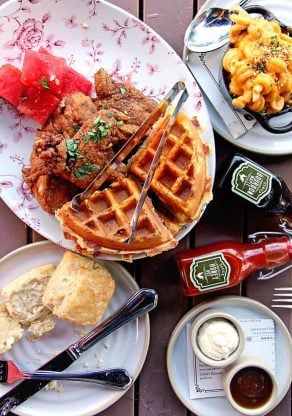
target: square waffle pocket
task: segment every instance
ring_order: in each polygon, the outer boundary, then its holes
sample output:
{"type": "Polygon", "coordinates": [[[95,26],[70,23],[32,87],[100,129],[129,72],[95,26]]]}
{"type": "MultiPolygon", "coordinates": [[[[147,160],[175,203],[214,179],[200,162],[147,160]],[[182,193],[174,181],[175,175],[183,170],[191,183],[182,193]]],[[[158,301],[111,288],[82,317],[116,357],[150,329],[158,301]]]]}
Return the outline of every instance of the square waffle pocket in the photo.
{"type": "MultiPolygon", "coordinates": [[[[154,174],[150,188],[156,195],[167,211],[169,211],[180,225],[199,219],[204,207],[212,198],[211,187],[212,187],[211,180],[207,173],[207,162],[206,157],[209,152],[208,146],[204,145],[197,130],[190,119],[184,113],[180,112],[167,138],[160,160],[159,164],[154,174]]],[[[155,126],[146,143],[131,160],[129,171],[144,182],[161,136],[159,133],[161,123],[161,119],[155,126]]]]}
{"type": "Polygon", "coordinates": [[[146,141],[130,159],[127,169],[127,177],[122,178],[105,189],[95,191],[90,197],[81,203],[79,212],[75,212],[71,207],[71,202],[66,203],[56,213],[65,237],[74,241],[79,252],[91,255],[101,254],[114,255],[119,254],[124,259],[130,260],[135,256],[152,256],[177,246],[177,241],[174,237],[185,224],[196,221],[200,218],[205,206],[212,198],[212,183],[207,171],[207,157],[209,153],[209,147],[202,143],[199,133],[187,115],[180,111],[167,138],[161,157],[150,186],[151,193],[146,199],[139,216],[136,238],[130,243],[125,242],[130,235],[130,222],[141,193],[141,185],[145,180],[160,139],[163,133],[163,117],[154,126],[146,141]]]}
{"type": "Polygon", "coordinates": [[[120,179],[109,187],[101,191],[97,191],[88,199],[82,202],[78,213],[71,209],[71,202],[66,203],[62,208],[57,211],[56,216],[60,221],[65,237],[74,240],[77,245],[77,249],[84,254],[95,254],[99,252],[113,254],[118,252],[122,255],[139,254],[154,255],[177,246],[177,242],[154,209],[150,198],[147,197],[139,217],[137,228],[137,235],[135,239],[132,243],[128,244],[124,242],[130,235],[130,222],[141,192],[141,188],[138,182],[135,178],[126,177],[120,179]]]}

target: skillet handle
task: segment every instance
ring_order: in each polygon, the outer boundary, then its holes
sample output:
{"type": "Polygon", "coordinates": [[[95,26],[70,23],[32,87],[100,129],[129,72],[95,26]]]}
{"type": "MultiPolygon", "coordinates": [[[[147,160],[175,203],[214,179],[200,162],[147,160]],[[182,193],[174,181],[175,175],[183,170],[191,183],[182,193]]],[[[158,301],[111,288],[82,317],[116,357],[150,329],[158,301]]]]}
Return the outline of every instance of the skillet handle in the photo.
{"type": "Polygon", "coordinates": [[[283,32],[289,35],[290,36],[292,36],[292,27],[288,26],[283,23],[278,19],[277,19],[275,15],[264,7],[257,5],[252,5],[244,7],[244,10],[249,13],[255,13],[259,14],[267,20],[269,21],[274,20],[279,24],[283,32]]]}
{"type": "Polygon", "coordinates": [[[275,120],[279,117],[281,117],[285,114],[290,113],[292,112],[292,107],[290,107],[285,110],[282,110],[278,116],[273,113],[264,115],[260,114],[262,113],[250,112],[254,118],[256,118],[259,123],[268,131],[275,134],[281,134],[289,132],[292,130],[292,113],[289,120],[285,122],[286,124],[278,126],[273,126],[270,124],[271,120],[275,120]]]}

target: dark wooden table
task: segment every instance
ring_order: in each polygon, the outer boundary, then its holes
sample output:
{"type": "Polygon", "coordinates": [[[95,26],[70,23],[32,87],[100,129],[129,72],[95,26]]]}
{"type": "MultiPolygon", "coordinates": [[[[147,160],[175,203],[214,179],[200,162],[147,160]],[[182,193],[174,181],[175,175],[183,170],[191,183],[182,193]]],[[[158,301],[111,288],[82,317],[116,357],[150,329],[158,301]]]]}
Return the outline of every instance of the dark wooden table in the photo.
{"type": "MultiPolygon", "coordinates": [[[[179,250],[225,240],[246,241],[248,233],[263,230],[277,230],[277,221],[262,215],[255,215],[218,197],[209,206],[200,222],[187,237],[183,239],[175,250],[155,257],[137,261],[130,268],[140,286],[153,288],[159,293],[159,304],[156,310],[151,313],[151,340],[148,355],[143,369],[134,386],[113,406],[100,414],[105,416],[188,416],[192,413],[186,409],[173,392],[169,382],[166,367],[166,350],[171,332],[176,323],[190,308],[209,296],[205,295],[190,300],[183,296],[180,289],[178,273],[174,264],[174,253],[179,250]]],[[[160,34],[177,52],[181,57],[183,48],[183,36],[188,24],[203,1],[189,0],[110,0],[115,4],[137,16],[160,34]]],[[[42,239],[42,237],[30,229],[9,210],[4,203],[0,200],[0,255],[2,256],[23,245],[42,239]]],[[[242,285],[220,292],[220,294],[248,296],[270,306],[273,287],[291,285],[291,270],[277,277],[277,281],[258,282],[255,277],[248,278],[242,285]]],[[[292,156],[267,157],[242,151],[241,152],[282,176],[290,188],[292,188],[292,156]]],[[[216,134],[216,162],[218,170],[224,158],[239,150],[216,134]]],[[[291,391],[272,412],[268,416],[291,416],[291,391]]],[[[291,330],[291,312],[284,310],[275,310],[291,330]]],[[[209,416],[216,416],[215,408],[209,416]]]]}

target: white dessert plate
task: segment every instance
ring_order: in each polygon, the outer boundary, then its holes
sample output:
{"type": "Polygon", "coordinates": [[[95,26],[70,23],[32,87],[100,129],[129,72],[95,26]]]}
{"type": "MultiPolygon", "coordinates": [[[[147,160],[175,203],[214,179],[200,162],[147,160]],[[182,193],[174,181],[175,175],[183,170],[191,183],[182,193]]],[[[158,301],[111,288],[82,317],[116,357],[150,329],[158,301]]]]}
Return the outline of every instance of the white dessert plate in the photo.
{"type": "MultiPolygon", "coordinates": [[[[264,129],[259,123],[256,123],[249,131],[239,138],[235,139],[227,129],[223,121],[210,102],[206,100],[207,105],[212,123],[215,130],[217,132],[228,141],[239,147],[256,153],[270,155],[281,155],[292,154],[292,132],[281,134],[273,134],[264,129]]],[[[291,25],[292,17],[292,4],[291,0],[281,0],[280,2],[276,0],[253,0],[248,3],[248,5],[256,4],[260,5],[271,11],[279,20],[288,25],[291,25]]],[[[218,0],[207,0],[198,13],[210,7],[223,7],[227,8],[236,3],[238,1],[232,0],[225,0],[224,5],[218,0]]],[[[218,59],[218,71],[221,64],[219,57],[218,59]]]]}
{"type": "MultiPolygon", "coordinates": [[[[71,0],[68,8],[68,0],[49,1],[45,0],[33,1],[11,0],[4,3],[0,8],[0,66],[8,62],[20,67],[24,51],[31,48],[36,50],[41,46],[48,48],[54,55],[65,57],[68,64],[91,80],[96,70],[103,66],[114,79],[120,82],[128,80],[146,95],[159,101],[178,79],[184,81],[189,92],[189,98],[184,106],[184,111],[191,117],[196,115],[204,128],[203,140],[211,146],[212,152],[209,158],[209,173],[214,179],[215,169],[215,152],[213,130],[202,94],[188,69],[180,58],[162,38],[142,22],[123,10],[107,2],[99,1],[71,0]]],[[[37,125],[26,117],[22,116],[6,103],[2,102],[0,106],[0,194],[4,201],[19,218],[46,238],[67,248],[74,249],[72,242],[65,239],[56,219],[42,210],[22,179],[22,168],[28,165],[37,125]]],[[[184,237],[196,223],[194,222],[185,227],[177,236],[178,240],[184,237]]],[[[101,256],[110,259],[121,259],[121,255],[111,256],[101,256]]]]}
{"type": "MultiPolygon", "coordinates": [[[[75,362],[70,366],[70,370],[87,371],[95,371],[99,368],[111,368],[118,367],[125,368],[136,379],[144,363],[148,349],[150,332],[149,317],[146,315],[122,327],[88,350],[75,362]]],[[[14,409],[13,413],[22,416],[50,416],[54,415],[71,416],[90,416],[98,413],[115,403],[125,392],[103,388],[93,384],[77,382],[62,382],[63,392],[59,393],[52,390],[42,390],[14,409]]],[[[13,345],[11,350],[1,355],[1,359],[13,359],[22,369],[31,370],[38,368],[82,336],[90,329],[75,325],[59,320],[55,328],[34,342],[28,340],[26,336],[13,345]]],[[[2,287],[22,274],[35,267],[51,263],[58,264],[64,252],[62,248],[50,242],[46,241],[25,246],[5,256],[0,262],[0,287],[2,287]]],[[[108,268],[116,282],[116,289],[113,297],[105,313],[105,317],[121,306],[131,295],[139,289],[137,284],[127,271],[119,264],[115,262],[100,261],[108,268]]],[[[14,386],[6,386],[2,384],[0,388],[0,397],[14,386]]]]}
{"type": "Polygon", "coordinates": [[[192,412],[198,416],[208,416],[213,414],[215,408],[216,410],[216,416],[239,416],[240,414],[233,408],[225,397],[207,398],[190,400],[189,395],[189,388],[187,366],[187,356],[186,325],[190,322],[200,313],[209,308],[220,309],[239,319],[273,319],[275,326],[275,337],[276,343],[275,347],[276,355],[276,376],[278,383],[278,397],[275,406],[281,401],[287,392],[290,386],[292,377],[292,343],[290,334],[283,322],[276,314],[267,307],[259,302],[251,299],[235,296],[223,296],[212,301],[208,301],[200,304],[191,309],[177,324],[172,333],[169,341],[167,353],[167,366],[169,378],[172,386],[178,397],[187,408],[192,412]]]}

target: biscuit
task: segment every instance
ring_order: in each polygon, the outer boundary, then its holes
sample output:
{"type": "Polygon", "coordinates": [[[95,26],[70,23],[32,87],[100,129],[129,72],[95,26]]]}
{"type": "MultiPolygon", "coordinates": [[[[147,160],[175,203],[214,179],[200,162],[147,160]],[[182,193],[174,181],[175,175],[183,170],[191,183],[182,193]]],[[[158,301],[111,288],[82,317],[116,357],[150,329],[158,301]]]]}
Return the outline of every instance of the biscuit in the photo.
{"type": "Polygon", "coordinates": [[[5,305],[11,317],[12,317],[18,322],[27,325],[31,324],[34,321],[48,315],[48,311],[44,306],[42,302],[42,298],[44,291],[49,279],[56,267],[56,266],[52,264],[37,267],[20,276],[2,288],[1,294],[4,300],[5,305]]]}
{"type": "Polygon", "coordinates": [[[17,342],[22,336],[24,331],[20,324],[11,317],[8,312],[4,304],[5,303],[0,303],[0,353],[3,353],[9,350],[15,342],[17,342]]]}
{"type": "Polygon", "coordinates": [[[44,292],[43,299],[43,304],[53,312],[58,318],[82,325],[96,325],[102,317],[113,295],[115,288],[115,282],[106,268],[100,264],[90,259],[69,251],[66,251],[61,261],[52,275],[44,292]]]}

